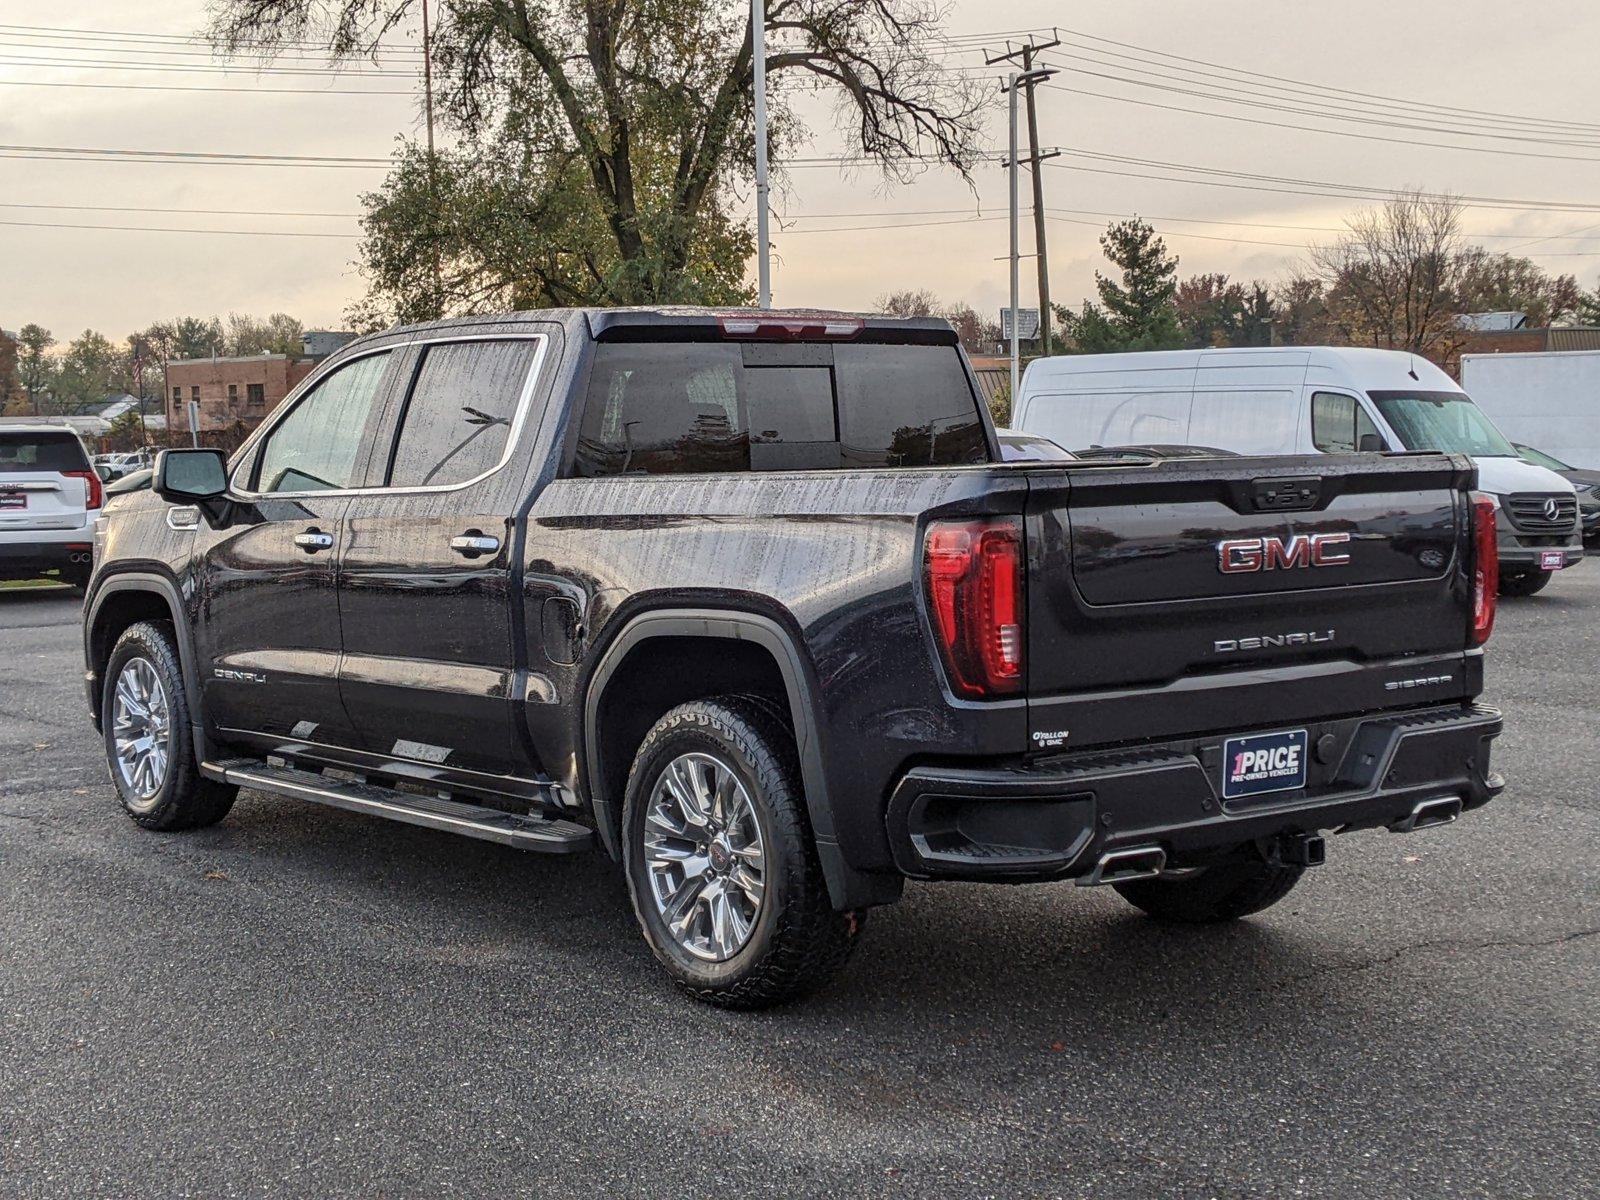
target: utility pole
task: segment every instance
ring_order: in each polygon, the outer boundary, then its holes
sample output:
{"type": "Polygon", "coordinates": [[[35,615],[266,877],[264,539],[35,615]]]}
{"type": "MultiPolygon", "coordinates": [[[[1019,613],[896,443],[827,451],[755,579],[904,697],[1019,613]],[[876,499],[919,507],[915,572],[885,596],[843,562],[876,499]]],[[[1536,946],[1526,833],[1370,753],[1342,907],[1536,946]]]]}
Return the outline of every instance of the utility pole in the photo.
{"type": "Polygon", "coordinates": [[[751,0],[751,36],[752,42],[755,138],[755,161],[758,255],[758,304],[763,310],[771,307],[769,246],[767,117],[766,93],[765,0],[751,0]]]}
{"type": "Polygon", "coordinates": [[[1009,192],[1010,278],[1010,302],[1011,324],[1010,353],[1011,398],[1013,404],[1020,388],[1020,266],[1018,184],[1019,157],[1018,144],[1018,90],[1025,85],[1031,90],[1032,84],[1055,73],[1048,70],[1012,71],[1003,90],[1009,95],[1009,155],[1007,161],[1009,192]]]}
{"type": "MultiPolygon", "coordinates": [[[[1004,62],[1015,62],[1020,56],[1023,72],[1011,76],[1013,88],[1018,81],[1025,83],[1029,150],[1028,162],[1032,176],[1033,210],[1039,302],[1041,353],[1049,355],[1051,342],[1050,327],[1051,314],[1046,241],[1046,219],[1040,162],[1058,155],[1059,151],[1040,153],[1034,85],[1055,73],[1048,70],[1034,71],[1034,58],[1036,54],[1060,44],[1059,37],[1046,42],[1031,42],[1027,45],[987,59],[988,66],[1004,62]]],[[[1017,159],[1018,148],[1012,144],[1011,159],[1017,159]]],[[[1017,301],[1014,294],[1012,305],[1015,311],[1017,301]]]]}

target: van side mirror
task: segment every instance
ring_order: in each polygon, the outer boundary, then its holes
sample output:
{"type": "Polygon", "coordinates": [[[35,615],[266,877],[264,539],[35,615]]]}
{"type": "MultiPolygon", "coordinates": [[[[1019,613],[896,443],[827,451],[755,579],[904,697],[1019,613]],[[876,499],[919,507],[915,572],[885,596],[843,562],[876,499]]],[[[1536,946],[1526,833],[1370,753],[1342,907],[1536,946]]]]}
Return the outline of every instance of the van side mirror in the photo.
{"type": "Polygon", "coordinates": [[[156,457],[153,490],[164,499],[173,504],[201,504],[224,497],[227,489],[227,467],[225,455],[220,450],[205,448],[165,450],[156,457]]]}
{"type": "Polygon", "coordinates": [[[1360,434],[1357,448],[1358,452],[1382,452],[1387,451],[1388,447],[1382,435],[1374,432],[1360,434]]]}
{"type": "Polygon", "coordinates": [[[97,464],[94,469],[96,474],[104,484],[112,481],[112,473],[110,468],[103,464],[97,464]]]}

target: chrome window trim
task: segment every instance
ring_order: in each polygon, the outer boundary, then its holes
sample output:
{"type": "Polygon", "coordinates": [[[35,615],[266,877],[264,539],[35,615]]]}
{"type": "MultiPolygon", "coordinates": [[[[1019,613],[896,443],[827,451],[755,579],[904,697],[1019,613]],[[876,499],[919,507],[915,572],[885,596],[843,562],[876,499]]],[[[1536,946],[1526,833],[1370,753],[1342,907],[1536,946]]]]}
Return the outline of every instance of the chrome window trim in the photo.
{"type": "MultiPolygon", "coordinates": [[[[279,405],[278,409],[238,450],[239,462],[230,476],[229,491],[233,497],[249,500],[376,495],[443,494],[471,487],[498,473],[511,461],[528,419],[550,342],[548,333],[485,333],[436,337],[421,337],[374,347],[327,365],[323,370],[313,373],[279,405]],[[303,398],[338,370],[361,359],[398,350],[437,345],[489,341],[533,341],[538,344],[522,390],[501,459],[493,466],[470,479],[446,485],[391,487],[369,487],[299,491],[257,492],[243,487],[239,479],[257,445],[283,422],[303,398]]],[[[416,378],[407,382],[404,398],[408,404],[416,378]]]]}

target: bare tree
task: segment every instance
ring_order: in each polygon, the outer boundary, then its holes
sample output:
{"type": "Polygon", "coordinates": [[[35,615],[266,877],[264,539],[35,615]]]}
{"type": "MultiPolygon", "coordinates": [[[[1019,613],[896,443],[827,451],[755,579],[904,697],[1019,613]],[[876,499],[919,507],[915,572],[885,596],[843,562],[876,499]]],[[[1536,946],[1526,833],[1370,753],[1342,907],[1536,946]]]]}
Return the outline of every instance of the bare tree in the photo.
{"type": "Polygon", "coordinates": [[[1313,273],[1323,283],[1328,319],[1344,340],[1351,344],[1412,351],[1446,365],[1453,361],[1464,338],[1454,302],[1468,257],[1460,232],[1461,203],[1450,197],[1413,192],[1398,195],[1379,209],[1362,211],[1348,221],[1349,233],[1332,244],[1314,246],[1309,254],[1313,273]]]}

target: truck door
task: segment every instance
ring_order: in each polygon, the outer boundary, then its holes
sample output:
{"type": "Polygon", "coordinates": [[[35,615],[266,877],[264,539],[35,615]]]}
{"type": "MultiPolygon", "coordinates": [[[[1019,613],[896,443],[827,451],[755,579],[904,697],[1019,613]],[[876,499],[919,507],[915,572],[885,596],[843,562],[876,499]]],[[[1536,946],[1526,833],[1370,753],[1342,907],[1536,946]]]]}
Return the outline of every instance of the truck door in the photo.
{"type": "Polygon", "coordinates": [[[541,771],[526,738],[516,733],[515,710],[522,689],[521,604],[514,603],[515,515],[523,497],[526,446],[537,424],[535,394],[549,337],[526,334],[437,340],[417,347],[408,391],[394,406],[368,468],[368,487],[352,497],[347,515],[348,543],[341,565],[339,602],[345,631],[341,686],[365,748],[390,759],[483,777],[472,781],[495,790],[495,777],[537,777],[541,771]]]}
{"type": "Polygon", "coordinates": [[[335,585],[349,488],[358,481],[399,355],[382,350],[353,359],[333,370],[289,406],[234,472],[234,489],[240,498],[234,519],[222,530],[199,523],[195,545],[202,604],[196,635],[201,640],[201,676],[208,717],[229,731],[345,747],[356,745],[353,731],[337,683],[342,632],[335,585]]]}

